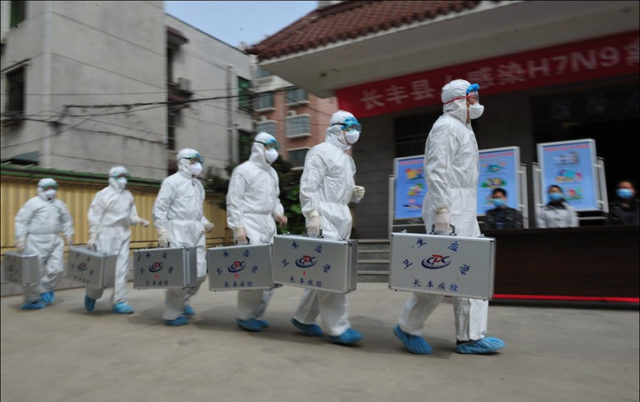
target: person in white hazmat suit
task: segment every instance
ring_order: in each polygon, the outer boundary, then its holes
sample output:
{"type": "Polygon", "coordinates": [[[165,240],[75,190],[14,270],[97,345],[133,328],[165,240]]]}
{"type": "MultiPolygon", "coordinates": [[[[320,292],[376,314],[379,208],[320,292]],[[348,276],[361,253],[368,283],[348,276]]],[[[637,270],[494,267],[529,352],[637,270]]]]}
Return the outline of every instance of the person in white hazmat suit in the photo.
{"type": "MultiPolygon", "coordinates": [[[[109,170],[108,186],[97,192],[89,208],[88,219],[90,237],[87,244],[90,248],[104,254],[117,255],[114,286],[111,300],[113,307],[113,312],[119,314],[130,314],[134,312],[133,308],[127,303],[127,281],[130,234],[130,226],[140,224],[145,227],[149,226],[149,221],[138,217],[132,193],[125,189],[129,175],[127,168],[118,165],[109,170]]],[[[84,302],[86,311],[94,311],[96,300],[102,296],[104,289],[98,289],[87,286],[84,302]]]]}
{"type": "Polygon", "coordinates": [[[21,309],[41,309],[55,301],[54,289],[64,269],[64,244],[71,245],[74,231],[72,218],[64,202],[56,198],[58,185],[53,178],[44,178],[39,181],[36,196],[28,200],[18,212],[15,219],[15,230],[16,248],[18,252],[28,255],[34,254],[38,255],[41,279],[38,286],[32,286],[24,287],[24,303],[21,309]],[[58,235],[61,231],[64,236],[65,241],[58,235]]]}
{"type": "Polygon", "coordinates": [[[186,289],[172,288],[167,290],[166,295],[165,310],[163,316],[166,325],[179,326],[189,323],[187,317],[195,315],[194,310],[189,304],[190,297],[194,295],[206,278],[207,269],[205,243],[205,232],[211,232],[214,227],[203,214],[203,203],[205,199],[205,191],[203,186],[197,178],[202,170],[203,157],[195,150],[188,147],[179,151],[177,155],[178,171],[172,175],[164,179],[154,204],[152,213],[154,224],[159,234],[159,247],[197,247],[197,283],[195,287],[186,289]]]}
{"type": "MultiPolygon", "coordinates": [[[[270,165],[277,160],[279,144],[276,139],[268,133],[260,132],[256,136],[253,142],[249,159],[235,168],[232,173],[226,198],[227,210],[227,224],[234,232],[234,238],[237,244],[271,244],[277,231],[274,219],[281,225],[286,225],[287,219],[284,213],[284,209],[279,199],[279,182],[277,173],[270,165]]],[[[260,331],[268,326],[268,322],[262,318],[272,294],[272,290],[239,290],[238,295],[237,323],[241,328],[251,331],[260,331]]]]}
{"type": "MultiPolygon", "coordinates": [[[[354,178],[356,172],[355,163],[346,150],[358,140],[361,130],[360,124],[351,113],[340,110],[332,115],[324,142],[313,147],[306,156],[300,184],[300,197],[302,212],[306,219],[307,232],[311,236],[318,236],[321,230],[324,239],[343,240],[350,238],[352,223],[352,217],[348,206],[349,202],[359,202],[364,196],[364,187],[355,185],[354,178]]],[[[328,333],[330,341],[340,344],[350,344],[362,340],[362,334],[351,328],[348,318],[347,305],[347,295],[324,291],[305,289],[302,299],[292,321],[293,325],[309,336],[321,336],[324,330],[328,333]],[[314,323],[318,313],[321,318],[322,328],[314,323]]]]}
{"type": "MultiPolygon", "coordinates": [[[[443,113],[434,124],[428,136],[425,148],[424,171],[428,190],[424,198],[422,214],[428,234],[434,226],[436,234],[450,234],[452,224],[459,236],[476,237],[481,235],[476,214],[478,169],[479,164],[478,145],[469,120],[479,118],[485,108],[479,103],[479,86],[460,79],[449,82],[442,88],[441,99],[444,104],[443,113]]],[[[454,297],[453,302],[458,353],[493,353],[503,348],[504,344],[500,339],[486,337],[488,310],[488,300],[454,297]]],[[[421,335],[425,321],[442,300],[444,296],[419,293],[413,293],[406,304],[394,330],[395,335],[402,341],[409,352],[417,354],[430,354],[432,350],[430,346],[421,335]]]]}

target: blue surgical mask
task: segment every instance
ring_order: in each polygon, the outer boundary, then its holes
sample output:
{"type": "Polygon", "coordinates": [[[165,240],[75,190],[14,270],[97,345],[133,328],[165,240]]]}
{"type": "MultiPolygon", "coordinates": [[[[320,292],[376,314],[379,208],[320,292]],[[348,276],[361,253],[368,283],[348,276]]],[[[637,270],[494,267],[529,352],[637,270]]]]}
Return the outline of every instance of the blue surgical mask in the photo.
{"type": "Polygon", "coordinates": [[[552,202],[561,200],[564,198],[562,194],[560,193],[549,193],[549,198],[552,202]]]}
{"type": "Polygon", "coordinates": [[[497,207],[501,207],[505,205],[505,203],[504,199],[500,198],[493,198],[492,200],[493,204],[497,207]]]}
{"type": "Polygon", "coordinates": [[[633,190],[624,188],[618,188],[616,192],[617,196],[623,199],[631,199],[633,196],[633,190]]]}

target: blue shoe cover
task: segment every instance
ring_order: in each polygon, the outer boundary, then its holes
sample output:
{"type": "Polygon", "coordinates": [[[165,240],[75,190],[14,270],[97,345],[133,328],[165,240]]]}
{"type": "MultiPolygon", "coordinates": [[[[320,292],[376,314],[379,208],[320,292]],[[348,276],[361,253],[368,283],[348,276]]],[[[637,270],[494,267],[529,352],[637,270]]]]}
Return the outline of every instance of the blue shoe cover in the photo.
{"type": "Polygon", "coordinates": [[[190,305],[186,304],[184,308],[184,314],[188,317],[190,317],[195,315],[195,311],[194,310],[190,305]]]}
{"type": "Polygon", "coordinates": [[[94,310],[95,306],[96,300],[91,298],[87,295],[85,295],[84,304],[86,310],[90,312],[94,310]]]}
{"type": "Polygon", "coordinates": [[[330,336],[330,341],[334,343],[345,344],[345,345],[354,343],[362,339],[363,335],[359,332],[349,327],[344,333],[339,336],[330,336]]]}
{"type": "Polygon", "coordinates": [[[246,330],[251,331],[257,332],[261,331],[263,327],[260,325],[258,321],[254,319],[244,320],[237,319],[237,324],[242,328],[246,330]]]}
{"type": "Polygon", "coordinates": [[[166,320],[163,322],[167,325],[172,326],[180,326],[188,324],[188,322],[187,318],[183,316],[179,316],[179,317],[173,320],[166,320]]]}
{"type": "Polygon", "coordinates": [[[44,304],[45,305],[50,305],[54,302],[55,298],[54,292],[52,291],[48,292],[45,292],[40,295],[41,296],[41,300],[44,304]]]}
{"type": "Polygon", "coordinates": [[[130,314],[134,313],[134,309],[129,305],[125,302],[121,302],[116,304],[113,306],[113,312],[117,314],[130,314]]]}
{"type": "Polygon", "coordinates": [[[262,328],[268,328],[270,326],[268,322],[269,321],[258,319],[254,321],[256,321],[262,328]]]}
{"type": "Polygon", "coordinates": [[[322,330],[318,325],[314,324],[304,324],[300,322],[294,318],[294,319],[291,320],[292,324],[302,331],[304,333],[309,336],[320,336],[324,335],[322,330]]]}
{"type": "Polygon", "coordinates": [[[24,303],[21,308],[23,310],[35,310],[42,309],[46,306],[40,301],[33,301],[35,302],[24,303]]]}
{"type": "Polygon", "coordinates": [[[417,354],[427,355],[432,353],[432,349],[423,337],[419,336],[412,335],[403,331],[397,324],[393,331],[397,338],[401,340],[406,348],[410,353],[417,354]]]}
{"type": "Polygon", "coordinates": [[[456,352],[464,354],[487,354],[496,352],[505,347],[505,343],[501,340],[497,338],[490,338],[483,338],[475,341],[471,341],[459,344],[456,347],[456,352]]]}

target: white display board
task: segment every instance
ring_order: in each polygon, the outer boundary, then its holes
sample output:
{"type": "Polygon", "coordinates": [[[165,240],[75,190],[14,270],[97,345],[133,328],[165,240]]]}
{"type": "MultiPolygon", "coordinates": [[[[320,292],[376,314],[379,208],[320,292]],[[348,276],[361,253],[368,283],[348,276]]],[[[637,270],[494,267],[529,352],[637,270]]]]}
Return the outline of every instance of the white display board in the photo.
{"type": "Polygon", "coordinates": [[[541,186],[538,203],[545,205],[548,201],[548,188],[552,185],[557,185],[562,188],[566,201],[577,211],[597,211],[602,210],[602,205],[605,203],[600,193],[599,177],[597,173],[597,157],[594,139],[583,139],[579,140],[544,143],[537,144],[537,155],[541,173],[541,186]]]}

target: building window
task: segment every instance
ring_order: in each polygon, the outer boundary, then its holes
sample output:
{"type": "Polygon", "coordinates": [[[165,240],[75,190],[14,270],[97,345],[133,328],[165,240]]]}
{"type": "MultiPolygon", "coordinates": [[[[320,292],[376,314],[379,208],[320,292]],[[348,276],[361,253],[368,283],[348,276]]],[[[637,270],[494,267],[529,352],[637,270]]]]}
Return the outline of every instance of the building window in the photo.
{"type": "Polygon", "coordinates": [[[309,148],[300,148],[302,149],[289,150],[288,153],[288,162],[292,164],[294,168],[300,168],[304,166],[304,163],[306,155],[309,150],[309,148]]]}
{"type": "Polygon", "coordinates": [[[286,95],[286,103],[289,105],[293,105],[305,102],[308,102],[308,94],[306,90],[299,88],[293,88],[287,90],[286,95]]]}
{"type": "Polygon", "coordinates": [[[258,66],[257,69],[257,78],[261,78],[268,77],[274,74],[258,66]]]}
{"type": "Polygon", "coordinates": [[[238,105],[239,109],[247,111],[251,111],[251,95],[250,91],[251,89],[251,82],[244,78],[238,76],[238,105]]]}
{"type": "Polygon", "coordinates": [[[273,92],[266,92],[258,94],[257,103],[257,108],[258,110],[265,109],[274,108],[274,96],[273,92]]]}
{"type": "Polygon", "coordinates": [[[17,27],[21,22],[25,20],[26,16],[26,5],[27,1],[21,0],[12,0],[10,6],[10,28],[17,27]]]}
{"type": "Polygon", "coordinates": [[[250,158],[253,140],[253,136],[251,132],[240,130],[238,131],[239,137],[239,155],[241,162],[250,158]]]}
{"type": "Polygon", "coordinates": [[[179,117],[180,111],[169,111],[167,118],[167,150],[176,150],[176,128],[179,122],[179,117]]]}
{"type": "Polygon", "coordinates": [[[167,50],[167,82],[169,83],[173,83],[173,72],[174,56],[175,50],[172,48],[168,47],[167,50]]]}
{"type": "Polygon", "coordinates": [[[287,129],[286,133],[287,137],[291,137],[310,136],[310,115],[296,115],[298,116],[288,117],[287,120],[287,129]]]}
{"type": "Polygon", "coordinates": [[[265,122],[261,122],[257,124],[256,129],[258,133],[261,132],[265,132],[275,137],[276,137],[276,122],[272,121],[267,121],[265,122]]]}
{"type": "Polygon", "coordinates": [[[10,114],[13,117],[23,115],[25,111],[25,67],[23,66],[6,73],[8,100],[6,104],[6,112],[10,114]]]}
{"type": "Polygon", "coordinates": [[[395,157],[401,157],[419,155],[424,153],[426,138],[432,126],[439,116],[441,112],[429,113],[400,117],[394,119],[394,127],[395,157]]]}

